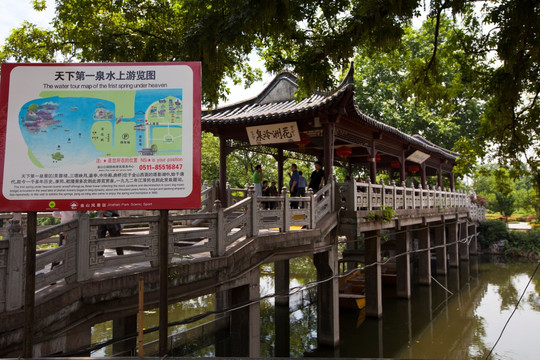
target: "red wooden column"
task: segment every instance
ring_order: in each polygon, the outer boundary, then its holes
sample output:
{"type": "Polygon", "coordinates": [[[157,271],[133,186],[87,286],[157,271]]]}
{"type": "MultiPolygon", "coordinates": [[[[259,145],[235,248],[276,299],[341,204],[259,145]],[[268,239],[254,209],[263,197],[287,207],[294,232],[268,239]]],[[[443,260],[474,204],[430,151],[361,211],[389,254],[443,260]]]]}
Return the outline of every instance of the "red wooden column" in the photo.
{"type": "Polygon", "coordinates": [[[219,138],[220,141],[219,146],[220,153],[219,154],[219,199],[221,202],[222,207],[226,208],[228,206],[227,202],[226,185],[227,180],[226,175],[226,160],[227,156],[226,139],[224,135],[220,133],[219,138]]]}
{"type": "Polygon", "coordinates": [[[377,182],[376,177],[377,171],[376,158],[377,152],[375,144],[375,140],[373,140],[371,145],[370,168],[370,180],[372,184],[378,183],[377,182]]]}
{"type": "Polygon", "coordinates": [[[423,189],[425,189],[427,188],[426,173],[426,166],[425,162],[421,164],[421,184],[423,189]]]}
{"type": "Polygon", "coordinates": [[[442,170],[442,164],[439,164],[438,171],[438,185],[442,190],[443,185],[442,170]]]}
{"type": "Polygon", "coordinates": [[[401,162],[400,173],[400,185],[404,182],[406,181],[406,169],[405,165],[406,159],[405,154],[405,150],[402,150],[400,161],[401,162]]]}
{"type": "Polygon", "coordinates": [[[278,154],[274,156],[274,157],[278,164],[278,168],[277,166],[278,171],[277,188],[280,192],[283,187],[284,183],[284,168],[283,170],[284,163],[284,159],[283,148],[278,148],[278,154]]]}
{"type": "Polygon", "coordinates": [[[335,124],[332,122],[325,122],[323,125],[324,154],[324,162],[325,184],[329,183],[329,179],[332,179],[333,172],[334,152],[334,130],[335,124]]]}

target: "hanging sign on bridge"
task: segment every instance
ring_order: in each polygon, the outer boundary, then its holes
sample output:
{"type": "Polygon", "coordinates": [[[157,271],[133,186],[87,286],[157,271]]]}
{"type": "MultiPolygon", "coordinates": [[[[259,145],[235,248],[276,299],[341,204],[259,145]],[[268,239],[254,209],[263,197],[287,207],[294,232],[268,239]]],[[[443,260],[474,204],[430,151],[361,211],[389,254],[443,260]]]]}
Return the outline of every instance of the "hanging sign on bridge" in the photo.
{"type": "Polygon", "coordinates": [[[246,127],[247,134],[251,145],[259,145],[280,143],[295,142],[300,141],[300,137],[297,124],[296,122],[283,123],[266,125],[246,127]]]}
{"type": "Polygon", "coordinates": [[[2,64],[0,92],[0,211],[27,211],[125,209],[187,209],[200,207],[200,156],[201,70],[200,63],[107,63],[85,64],[2,64]]]}

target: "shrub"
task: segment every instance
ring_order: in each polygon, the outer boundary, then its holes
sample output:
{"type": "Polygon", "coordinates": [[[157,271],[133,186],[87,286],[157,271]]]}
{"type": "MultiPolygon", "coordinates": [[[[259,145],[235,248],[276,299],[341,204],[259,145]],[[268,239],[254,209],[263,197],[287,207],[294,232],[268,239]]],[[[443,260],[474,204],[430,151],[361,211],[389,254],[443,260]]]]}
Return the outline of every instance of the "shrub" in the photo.
{"type": "Polygon", "coordinates": [[[381,221],[379,222],[385,223],[389,222],[396,216],[396,212],[395,211],[392,207],[388,206],[385,206],[380,209],[382,210],[374,211],[370,211],[365,217],[366,220],[371,221],[381,221]]]}
{"type": "Polygon", "coordinates": [[[499,241],[508,239],[509,233],[505,223],[499,220],[486,220],[481,222],[478,229],[479,234],[478,236],[478,240],[483,248],[488,248],[491,244],[499,241]]]}
{"type": "Polygon", "coordinates": [[[506,249],[507,253],[514,254],[518,254],[518,255],[531,252],[540,253],[540,229],[535,229],[526,232],[516,231],[510,231],[506,249]]]}

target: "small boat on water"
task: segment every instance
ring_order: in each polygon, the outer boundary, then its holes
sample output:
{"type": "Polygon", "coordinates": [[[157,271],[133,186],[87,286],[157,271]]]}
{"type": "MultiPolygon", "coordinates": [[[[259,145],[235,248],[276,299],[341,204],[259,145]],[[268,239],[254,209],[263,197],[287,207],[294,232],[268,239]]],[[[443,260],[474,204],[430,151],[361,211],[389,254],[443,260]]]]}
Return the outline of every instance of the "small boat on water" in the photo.
{"type": "Polygon", "coordinates": [[[362,309],[366,306],[365,293],[365,278],[362,269],[357,269],[346,275],[339,278],[339,303],[342,308],[362,309]]]}

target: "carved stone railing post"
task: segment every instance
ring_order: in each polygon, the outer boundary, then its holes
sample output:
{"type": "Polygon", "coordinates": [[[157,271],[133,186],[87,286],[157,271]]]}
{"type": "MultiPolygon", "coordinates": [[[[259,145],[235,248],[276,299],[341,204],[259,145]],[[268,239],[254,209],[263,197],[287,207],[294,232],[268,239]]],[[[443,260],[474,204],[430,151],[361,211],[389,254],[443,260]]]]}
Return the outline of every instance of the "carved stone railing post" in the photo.
{"type": "Polygon", "coordinates": [[[9,248],[7,265],[6,298],[6,311],[10,311],[19,309],[23,306],[24,296],[24,277],[25,270],[23,262],[24,256],[24,238],[21,229],[20,220],[14,219],[10,219],[7,228],[8,234],[9,248]],[[9,289],[9,297],[7,293],[7,289],[9,289]]]}
{"type": "Polygon", "coordinates": [[[415,209],[416,209],[416,189],[413,182],[411,182],[412,200],[412,208],[415,209]]]}
{"type": "Polygon", "coordinates": [[[403,193],[403,210],[407,209],[407,184],[405,184],[405,181],[403,181],[401,182],[401,186],[403,193]]]}
{"type": "Polygon", "coordinates": [[[373,211],[373,190],[370,177],[367,179],[368,187],[368,197],[367,210],[371,211],[372,209],[373,211]]]}
{"type": "Polygon", "coordinates": [[[310,227],[308,228],[312,229],[316,227],[316,207],[314,193],[312,189],[308,188],[306,195],[306,196],[310,198],[309,207],[309,217],[310,215],[309,221],[310,227]]]}
{"type": "Polygon", "coordinates": [[[290,223],[291,221],[290,216],[291,212],[290,207],[290,202],[287,188],[284,186],[281,193],[283,198],[283,227],[282,232],[286,232],[289,231],[290,223]]]}
{"type": "Polygon", "coordinates": [[[387,205],[385,200],[386,196],[386,191],[385,187],[386,187],[385,183],[383,179],[380,180],[381,190],[381,208],[383,208],[387,205]]]}
{"type": "Polygon", "coordinates": [[[258,235],[259,231],[258,214],[260,208],[258,199],[254,189],[253,185],[249,187],[248,193],[248,197],[252,200],[250,205],[251,209],[248,209],[248,213],[250,216],[248,223],[249,223],[248,236],[251,237],[258,235]]]}
{"type": "Polygon", "coordinates": [[[77,271],[76,276],[77,281],[84,281],[89,279],[91,275],[89,267],[90,267],[90,221],[88,213],[80,213],[78,217],[78,223],[76,239],[75,238],[76,246],[76,267],[77,271]]]}
{"type": "Polygon", "coordinates": [[[225,231],[225,227],[224,210],[221,205],[221,200],[216,200],[214,204],[214,210],[216,213],[217,218],[216,223],[216,228],[215,230],[216,234],[215,239],[216,237],[216,247],[215,256],[223,256],[225,252],[225,238],[226,236],[225,231]]]}
{"type": "Polygon", "coordinates": [[[351,179],[351,185],[346,185],[348,186],[347,191],[347,210],[349,210],[356,211],[359,207],[358,203],[357,188],[357,183],[355,179],[351,179]]]}
{"type": "Polygon", "coordinates": [[[230,207],[233,204],[232,199],[232,194],[230,184],[228,181],[226,184],[226,193],[227,203],[230,207]]]}

